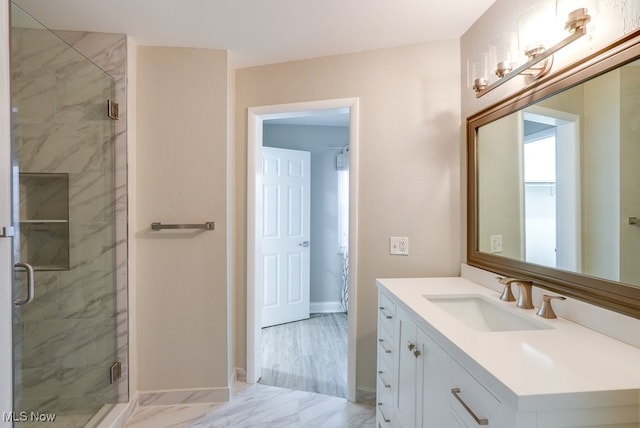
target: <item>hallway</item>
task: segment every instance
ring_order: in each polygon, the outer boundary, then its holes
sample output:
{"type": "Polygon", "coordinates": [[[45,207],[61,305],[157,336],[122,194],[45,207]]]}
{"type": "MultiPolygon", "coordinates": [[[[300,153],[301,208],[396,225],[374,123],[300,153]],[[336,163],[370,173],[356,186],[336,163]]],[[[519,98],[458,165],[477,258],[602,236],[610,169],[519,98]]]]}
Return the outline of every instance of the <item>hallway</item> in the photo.
{"type": "Polygon", "coordinates": [[[346,313],[331,313],[327,314],[314,314],[308,319],[262,329],[263,362],[261,384],[346,398],[347,394],[347,340],[348,326],[346,313]]]}

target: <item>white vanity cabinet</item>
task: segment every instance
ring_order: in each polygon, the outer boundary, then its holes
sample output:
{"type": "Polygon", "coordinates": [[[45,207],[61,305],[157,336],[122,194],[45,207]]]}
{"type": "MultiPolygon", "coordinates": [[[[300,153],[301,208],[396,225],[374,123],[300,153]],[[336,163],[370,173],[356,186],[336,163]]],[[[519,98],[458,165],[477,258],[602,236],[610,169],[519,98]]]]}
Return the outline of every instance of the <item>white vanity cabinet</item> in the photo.
{"type": "Polygon", "coordinates": [[[503,419],[499,400],[494,396],[443,350],[402,308],[381,292],[379,296],[378,339],[378,368],[377,391],[378,396],[377,427],[417,428],[472,427],[479,426],[500,427],[503,419]]]}
{"type": "Polygon", "coordinates": [[[475,427],[506,428],[555,428],[581,427],[640,428],[640,350],[566,321],[554,320],[554,328],[535,332],[477,333],[468,329],[445,313],[438,310],[423,297],[427,294],[450,295],[452,290],[461,295],[480,294],[491,296],[492,291],[460,278],[442,279],[399,279],[379,281],[377,412],[377,427],[418,428],[475,427]]]}

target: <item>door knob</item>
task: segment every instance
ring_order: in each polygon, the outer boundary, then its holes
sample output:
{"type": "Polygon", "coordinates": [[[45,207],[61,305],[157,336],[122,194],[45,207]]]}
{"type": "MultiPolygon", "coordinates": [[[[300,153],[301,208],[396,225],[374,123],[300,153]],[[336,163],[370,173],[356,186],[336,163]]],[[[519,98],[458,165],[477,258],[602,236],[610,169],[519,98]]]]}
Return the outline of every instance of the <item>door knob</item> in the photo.
{"type": "Polygon", "coordinates": [[[298,245],[302,247],[308,247],[310,246],[310,242],[308,241],[303,241],[298,244],[298,245]]]}

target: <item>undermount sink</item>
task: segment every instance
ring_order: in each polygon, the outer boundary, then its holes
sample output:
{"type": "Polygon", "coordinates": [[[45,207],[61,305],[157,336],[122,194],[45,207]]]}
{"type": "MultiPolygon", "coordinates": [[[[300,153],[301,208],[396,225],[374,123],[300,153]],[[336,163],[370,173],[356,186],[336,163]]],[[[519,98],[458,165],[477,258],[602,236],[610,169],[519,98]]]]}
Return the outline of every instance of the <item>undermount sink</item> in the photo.
{"type": "Polygon", "coordinates": [[[505,303],[491,300],[481,295],[423,295],[423,297],[448,313],[469,327],[477,331],[486,332],[535,330],[553,329],[550,326],[519,314],[515,311],[522,309],[515,309],[505,303]]]}

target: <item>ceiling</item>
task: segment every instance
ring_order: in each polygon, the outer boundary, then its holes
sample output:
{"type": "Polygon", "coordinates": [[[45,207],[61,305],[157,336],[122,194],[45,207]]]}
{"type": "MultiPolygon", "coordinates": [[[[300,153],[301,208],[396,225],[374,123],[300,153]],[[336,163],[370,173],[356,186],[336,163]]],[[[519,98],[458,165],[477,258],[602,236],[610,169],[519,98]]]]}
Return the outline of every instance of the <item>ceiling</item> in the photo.
{"type": "Polygon", "coordinates": [[[14,1],[50,29],[60,29],[128,34],[141,45],[162,46],[195,47],[229,50],[234,67],[242,67],[339,54],[439,40],[459,38],[495,0],[325,0],[319,1],[299,0],[20,0],[14,1]]]}
{"type": "Polygon", "coordinates": [[[297,125],[320,126],[332,126],[347,127],[350,123],[350,114],[348,108],[337,108],[333,109],[329,109],[309,111],[302,111],[295,113],[289,113],[277,115],[264,121],[264,125],[297,125]]]}

